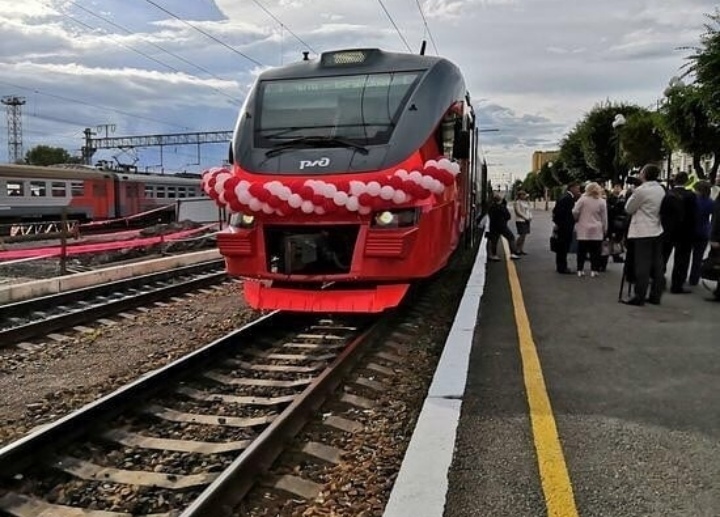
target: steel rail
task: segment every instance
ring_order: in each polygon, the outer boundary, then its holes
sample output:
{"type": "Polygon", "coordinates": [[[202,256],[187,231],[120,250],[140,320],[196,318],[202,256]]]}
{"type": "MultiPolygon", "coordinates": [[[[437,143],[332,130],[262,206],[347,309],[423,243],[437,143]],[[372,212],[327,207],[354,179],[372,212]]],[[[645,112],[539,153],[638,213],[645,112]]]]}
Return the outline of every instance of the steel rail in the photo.
{"type": "Polygon", "coordinates": [[[366,344],[383,331],[389,318],[385,316],[353,340],[343,351],[252,443],[212,484],[208,486],[192,504],[179,517],[221,517],[232,515],[233,508],[245,497],[260,475],[270,468],[273,462],[283,451],[287,442],[296,435],[342,381],[346,374],[357,362],[367,348],[366,344]]]}
{"type": "Polygon", "coordinates": [[[237,330],[169,364],[150,372],[138,379],[30,434],[0,449],[0,479],[6,479],[36,462],[58,448],[80,437],[89,435],[104,422],[151,395],[167,388],[168,385],[183,376],[196,372],[198,368],[222,355],[230,352],[230,348],[238,346],[242,340],[253,338],[263,331],[284,325],[293,326],[292,317],[275,311],[249,323],[237,330]]]}
{"type": "MultiPolygon", "coordinates": [[[[175,283],[167,286],[153,288],[148,291],[128,295],[116,300],[109,300],[105,303],[70,311],[47,318],[8,328],[0,331],[0,348],[6,347],[23,340],[46,334],[60,329],[70,327],[167,298],[179,294],[214,284],[227,277],[225,270],[206,274],[175,283]]],[[[136,282],[137,278],[127,283],[113,282],[113,289],[107,287],[100,292],[116,292],[122,289],[127,289],[135,285],[146,285],[150,282],[156,282],[171,276],[166,275],[156,278],[147,278],[142,282],[136,282]]],[[[33,299],[26,302],[18,302],[24,304],[26,311],[38,310],[32,306],[33,299]]],[[[87,296],[78,298],[82,300],[92,296],[90,287],[87,296]]],[[[0,310],[4,312],[7,306],[0,306],[0,310]]],[[[100,296],[96,290],[94,297],[100,296]]],[[[55,306],[63,304],[59,300],[55,306]]],[[[71,293],[61,293],[66,296],[71,293]]],[[[47,299],[42,301],[47,304],[47,299]]],[[[73,303],[67,301],[63,303],[73,303]]]]}

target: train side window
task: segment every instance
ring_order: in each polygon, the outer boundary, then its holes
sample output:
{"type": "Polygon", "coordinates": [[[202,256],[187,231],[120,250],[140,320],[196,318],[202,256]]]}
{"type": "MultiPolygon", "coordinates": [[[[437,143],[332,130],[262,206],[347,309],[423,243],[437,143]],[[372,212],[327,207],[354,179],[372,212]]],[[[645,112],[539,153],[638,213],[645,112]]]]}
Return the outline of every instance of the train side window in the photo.
{"type": "Polygon", "coordinates": [[[84,194],[84,183],[82,182],[71,182],[71,193],[73,197],[82,197],[84,194]]]}
{"type": "Polygon", "coordinates": [[[154,197],[161,198],[165,198],[166,196],[165,187],[163,186],[159,186],[157,187],[156,188],[156,196],[154,197]]]}
{"type": "Polygon", "coordinates": [[[177,190],[177,197],[180,198],[185,198],[186,196],[186,188],[184,187],[178,187],[177,190]]]}
{"type": "Polygon", "coordinates": [[[51,182],[51,193],[52,197],[66,197],[67,192],[66,183],[62,182],[51,182]]]}
{"type": "Polygon", "coordinates": [[[146,185],[144,188],[144,194],[146,198],[150,198],[155,197],[154,191],[154,187],[149,185],[146,185]]]}
{"type": "Polygon", "coordinates": [[[176,188],[174,187],[167,187],[167,196],[168,198],[172,198],[176,197],[176,188]]]}
{"type": "Polygon", "coordinates": [[[9,180],[6,185],[6,190],[7,196],[12,197],[24,197],[24,185],[22,182],[9,180]]]}
{"type": "Polygon", "coordinates": [[[31,197],[47,197],[47,187],[46,182],[34,181],[30,181],[30,193],[31,197]]]}

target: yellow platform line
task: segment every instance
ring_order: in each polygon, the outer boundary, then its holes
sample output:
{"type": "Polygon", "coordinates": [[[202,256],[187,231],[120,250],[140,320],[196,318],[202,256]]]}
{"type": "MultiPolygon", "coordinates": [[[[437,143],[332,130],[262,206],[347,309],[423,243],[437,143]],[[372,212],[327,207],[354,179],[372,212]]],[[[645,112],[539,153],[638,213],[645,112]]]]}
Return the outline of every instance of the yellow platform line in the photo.
{"type": "Polygon", "coordinates": [[[538,464],[541,483],[545,499],[548,517],[579,517],[571,483],[549,397],[547,391],[536,346],[533,339],[529,320],[525,306],[517,270],[513,261],[509,259],[510,253],[507,243],[503,238],[504,246],[521,356],[524,380],[529,407],[531,423],[538,464]]]}

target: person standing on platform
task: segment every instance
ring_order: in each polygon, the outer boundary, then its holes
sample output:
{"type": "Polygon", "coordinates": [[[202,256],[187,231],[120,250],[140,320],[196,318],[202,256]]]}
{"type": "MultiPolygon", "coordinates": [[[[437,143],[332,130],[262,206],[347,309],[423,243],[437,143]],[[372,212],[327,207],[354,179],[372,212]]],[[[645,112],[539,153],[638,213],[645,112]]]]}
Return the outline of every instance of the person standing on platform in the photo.
{"type": "MultiPolygon", "coordinates": [[[[612,193],[607,197],[608,211],[608,221],[609,225],[608,236],[611,244],[611,248],[621,246],[627,231],[628,217],[625,211],[625,197],[623,193],[623,185],[620,183],[614,183],[612,193]]],[[[612,253],[613,262],[618,263],[624,263],[622,253],[612,253]]]]}
{"type": "Polygon", "coordinates": [[[686,188],[689,178],[687,172],[681,171],[675,175],[674,185],[667,195],[666,203],[672,203],[675,207],[670,217],[674,219],[670,230],[666,232],[663,254],[665,265],[674,251],[674,258],[671,276],[671,284],[670,293],[675,294],[686,294],[692,292],[684,288],[685,281],[688,275],[694,239],[696,231],[698,214],[697,201],[694,193],[686,188]]]}
{"type": "Polygon", "coordinates": [[[520,190],[517,194],[518,198],[514,201],[514,210],[516,221],[516,227],[518,236],[516,241],[517,253],[520,255],[528,255],[524,251],[524,244],[527,236],[530,232],[530,229],[532,217],[532,209],[531,204],[525,191],[520,190]]]}
{"type": "MultiPolygon", "coordinates": [[[[709,256],[714,257],[716,261],[720,261],[720,195],[716,197],[714,204],[714,209],[712,219],[712,224],[709,241],[710,241],[710,251],[709,256]]],[[[709,301],[720,302],[720,281],[718,281],[713,296],[709,301]]]]}
{"type": "Polygon", "coordinates": [[[584,269],[585,262],[589,253],[591,266],[591,277],[597,277],[602,266],[601,259],[602,243],[607,232],[608,225],[607,202],[602,196],[602,189],[598,183],[592,182],[586,186],[584,193],[575,204],[572,210],[573,215],[576,221],[575,228],[578,242],[577,259],[577,275],[582,278],[585,274],[584,269]]]}
{"type": "Polygon", "coordinates": [[[506,204],[505,200],[501,195],[497,193],[493,195],[488,211],[489,221],[489,229],[488,242],[489,250],[488,254],[491,261],[499,261],[501,260],[497,253],[497,248],[500,237],[505,237],[508,241],[511,251],[511,258],[516,259],[520,258],[517,252],[515,239],[514,235],[508,226],[511,216],[506,204]]]}
{"type": "Polygon", "coordinates": [[[697,216],[695,237],[693,242],[692,255],[688,285],[693,286],[698,285],[700,278],[700,269],[705,253],[709,239],[711,227],[710,218],[714,209],[714,205],[713,201],[710,197],[711,191],[710,183],[706,181],[700,181],[695,186],[695,190],[697,198],[697,216]]]}
{"type": "Polygon", "coordinates": [[[662,238],[663,230],[660,217],[660,210],[665,194],[665,190],[657,181],[660,175],[660,170],[656,165],[649,164],[644,166],[639,175],[640,184],[628,199],[625,206],[625,210],[631,217],[628,233],[628,243],[632,248],[634,257],[632,263],[634,271],[635,287],[635,294],[633,298],[622,302],[626,304],[636,306],[644,306],[646,297],[652,279],[652,288],[647,302],[659,305],[664,287],[664,269],[662,247],[663,242],[662,238]]]}
{"type": "Polygon", "coordinates": [[[573,208],[576,200],[580,195],[580,185],[576,182],[569,183],[566,191],[557,201],[553,210],[553,221],[557,235],[556,260],[556,271],[560,274],[572,274],[567,265],[567,257],[572,242],[575,219],[573,213],[573,208]]]}

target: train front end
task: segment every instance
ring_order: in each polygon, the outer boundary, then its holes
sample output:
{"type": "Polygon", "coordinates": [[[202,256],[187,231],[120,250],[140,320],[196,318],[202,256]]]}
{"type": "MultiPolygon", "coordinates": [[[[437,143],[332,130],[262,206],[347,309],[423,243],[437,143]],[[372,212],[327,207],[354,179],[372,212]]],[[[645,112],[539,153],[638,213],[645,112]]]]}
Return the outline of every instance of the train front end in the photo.
{"type": "Polygon", "coordinates": [[[431,276],[446,264],[467,223],[467,194],[468,142],[463,140],[473,119],[460,72],[449,61],[434,57],[386,53],[374,48],[326,53],[316,61],[306,61],[262,73],[247,99],[238,119],[231,149],[231,167],[211,169],[204,174],[203,189],[231,214],[229,227],[217,237],[230,275],[244,277],[244,296],[252,308],[335,313],[376,313],[399,305],[413,281],[431,276]]]}

